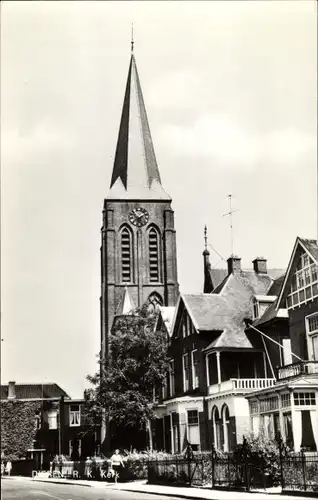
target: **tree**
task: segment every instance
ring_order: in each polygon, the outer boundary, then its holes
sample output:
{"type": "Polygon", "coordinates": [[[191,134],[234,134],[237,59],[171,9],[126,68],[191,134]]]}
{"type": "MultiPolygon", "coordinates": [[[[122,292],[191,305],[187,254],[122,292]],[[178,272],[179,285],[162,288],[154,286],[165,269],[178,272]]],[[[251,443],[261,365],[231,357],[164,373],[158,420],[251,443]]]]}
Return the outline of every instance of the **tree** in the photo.
{"type": "Polygon", "coordinates": [[[149,315],[146,309],[135,311],[134,315],[120,316],[116,318],[109,338],[110,352],[108,359],[100,359],[100,369],[95,375],[86,377],[94,385],[94,390],[89,396],[87,408],[87,420],[91,425],[96,427],[96,422],[101,423],[103,418],[113,422],[118,428],[124,427],[137,430],[144,430],[153,417],[154,391],[159,391],[164,383],[168,366],[167,349],[167,334],[163,331],[155,331],[156,314],[149,315]]]}

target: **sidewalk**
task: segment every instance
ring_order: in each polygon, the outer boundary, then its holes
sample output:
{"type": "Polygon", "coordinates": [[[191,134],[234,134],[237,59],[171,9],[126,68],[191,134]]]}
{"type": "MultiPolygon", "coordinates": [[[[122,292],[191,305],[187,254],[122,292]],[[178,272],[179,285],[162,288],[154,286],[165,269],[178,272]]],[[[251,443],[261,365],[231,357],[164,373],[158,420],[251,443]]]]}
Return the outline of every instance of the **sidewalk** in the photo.
{"type": "Polygon", "coordinates": [[[7,479],[17,479],[26,480],[37,482],[44,482],[74,485],[86,487],[91,487],[101,489],[107,489],[140,493],[148,493],[154,495],[160,495],[170,497],[176,497],[190,499],[213,500],[245,500],[249,498],[252,500],[269,500],[275,498],[278,500],[308,500],[308,496],[280,495],[280,488],[270,489],[267,493],[262,490],[254,491],[251,493],[247,492],[219,490],[214,490],[206,488],[186,487],[177,487],[147,484],[146,480],[142,481],[137,481],[125,483],[117,483],[117,484],[98,481],[77,480],[42,477],[30,478],[19,476],[12,476],[7,479]]]}

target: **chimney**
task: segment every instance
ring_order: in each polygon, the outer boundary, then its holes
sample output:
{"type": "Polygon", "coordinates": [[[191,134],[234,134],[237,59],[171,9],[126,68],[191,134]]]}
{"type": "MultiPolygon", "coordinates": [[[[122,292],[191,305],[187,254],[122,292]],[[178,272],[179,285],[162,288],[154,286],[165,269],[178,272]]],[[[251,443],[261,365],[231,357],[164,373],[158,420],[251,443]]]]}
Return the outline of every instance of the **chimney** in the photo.
{"type": "Polygon", "coordinates": [[[261,257],[256,257],[252,262],[255,273],[260,274],[267,274],[267,261],[265,258],[261,257]]]}
{"type": "Polygon", "coordinates": [[[227,259],[228,267],[228,274],[235,274],[240,272],[241,270],[241,258],[237,257],[239,256],[232,255],[231,257],[227,259]]]}
{"type": "Polygon", "coordinates": [[[14,399],[16,398],[15,385],[15,381],[10,381],[8,387],[8,399],[14,399]]]}

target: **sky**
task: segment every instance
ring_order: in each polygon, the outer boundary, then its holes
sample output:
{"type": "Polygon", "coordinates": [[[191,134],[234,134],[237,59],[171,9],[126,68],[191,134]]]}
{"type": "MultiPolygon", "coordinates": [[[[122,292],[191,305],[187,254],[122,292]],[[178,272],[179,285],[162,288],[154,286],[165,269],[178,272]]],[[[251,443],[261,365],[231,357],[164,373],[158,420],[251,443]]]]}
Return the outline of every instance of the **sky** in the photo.
{"type": "Polygon", "coordinates": [[[208,236],[213,266],[224,267],[224,261],[231,253],[229,218],[222,216],[229,211],[228,195],[232,193],[233,225],[234,253],[242,257],[242,267],[251,268],[253,258],[260,255],[268,258],[268,267],[286,269],[296,236],[317,238],[317,29],[316,1],[175,2],[9,1],[1,3],[1,335],[1,382],[57,382],[71,397],[82,397],[87,375],[95,372],[99,348],[100,234],[103,201],[109,187],[130,56],[131,23],[134,23],[135,55],[163,186],[172,198],[177,235],[178,271],[181,292],[202,292],[203,283],[204,224],[208,226],[208,236]]]}

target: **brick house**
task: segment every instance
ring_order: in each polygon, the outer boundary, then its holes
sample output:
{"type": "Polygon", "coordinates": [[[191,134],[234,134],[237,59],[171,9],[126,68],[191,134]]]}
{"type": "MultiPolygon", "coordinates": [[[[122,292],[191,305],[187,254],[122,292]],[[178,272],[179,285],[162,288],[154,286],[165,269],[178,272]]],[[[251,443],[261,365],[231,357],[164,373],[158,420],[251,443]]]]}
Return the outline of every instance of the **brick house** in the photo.
{"type": "Polygon", "coordinates": [[[156,410],[157,419],[153,422],[155,447],[164,448],[168,451],[177,452],[183,450],[187,441],[191,443],[193,449],[211,449],[212,441],[217,448],[227,451],[235,448],[236,444],[242,443],[243,435],[249,433],[249,407],[245,395],[254,389],[273,386],[275,379],[270,370],[270,363],[263,344],[258,336],[246,334],[247,323],[253,321],[254,317],[255,300],[265,297],[265,301],[273,300],[267,293],[275,284],[274,277],[283,273],[279,270],[267,271],[265,258],[256,258],[253,263],[253,270],[241,270],[241,259],[232,255],[228,260],[228,269],[223,280],[219,269],[215,274],[209,263],[209,253],[206,248],[204,252],[204,294],[181,294],[176,305],[170,332],[169,356],[171,357],[170,368],[162,399],[156,410]],[[216,281],[222,279],[221,284],[216,281]]]}
{"type": "Polygon", "coordinates": [[[250,393],[247,397],[250,407],[250,425],[253,432],[258,435],[260,428],[270,438],[275,438],[278,434],[296,451],[303,447],[312,450],[318,450],[318,245],[316,240],[297,238],[292,253],[286,273],[281,285],[277,299],[254,324],[270,337],[280,341],[281,347],[273,347],[273,343],[265,339],[268,349],[272,343],[270,354],[273,366],[277,369],[277,379],[274,386],[250,393]],[[282,311],[287,311],[287,318],[283,319],[282,311]]]}
{"type": "MultiPolygon", "coordinates": [[[[30,445],[23,449],[18,450],[19,454],[28,458],[32,458],[36,460],[37,469],[48,468],[49,461],[56,455],[61,454],[68,455],[73,459],[85,458],[94,454],[99,445],[97,432],[89,431],[84,421],[84,399],[75,400],[70,398],[67,393],[56,384],[18,384],[9,381],[9,385],[1,385],[1,401],[2,409],[1,413],[2,447],[6,448],[5,435],[9,428],[15,425],[15,412],[20,412],[28,406],[28,416],[32,421],[30,427],[30,435],[28,441],[30,445]],[[5,409],[9,409],[10,404],[13,411],[10,419],[5,409]]],[[[2,450],[6,454],[10,453],[12,442],[8,448],[2,450]]]]}

